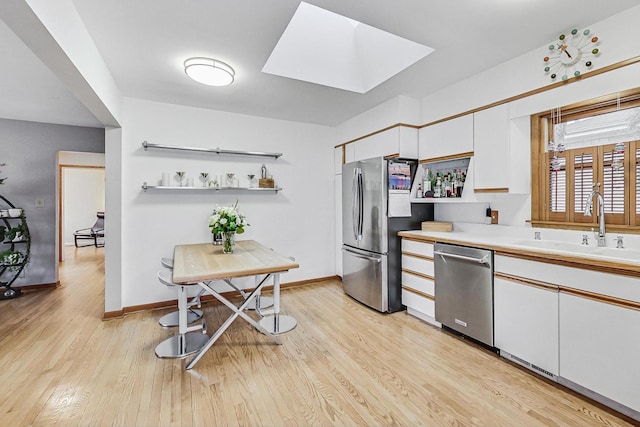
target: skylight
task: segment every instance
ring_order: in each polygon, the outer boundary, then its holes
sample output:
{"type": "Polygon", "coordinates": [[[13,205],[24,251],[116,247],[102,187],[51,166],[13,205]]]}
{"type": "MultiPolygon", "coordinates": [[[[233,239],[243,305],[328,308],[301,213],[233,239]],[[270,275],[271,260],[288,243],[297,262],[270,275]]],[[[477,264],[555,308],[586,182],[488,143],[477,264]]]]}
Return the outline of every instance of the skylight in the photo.
{"type": "Polygon", "coordinates": [[[301,2],[294,15],[264,66],[262,72],[359,93],[365,93],[397,74],[434,51],[434,49],[307,3],[301,2]]]}

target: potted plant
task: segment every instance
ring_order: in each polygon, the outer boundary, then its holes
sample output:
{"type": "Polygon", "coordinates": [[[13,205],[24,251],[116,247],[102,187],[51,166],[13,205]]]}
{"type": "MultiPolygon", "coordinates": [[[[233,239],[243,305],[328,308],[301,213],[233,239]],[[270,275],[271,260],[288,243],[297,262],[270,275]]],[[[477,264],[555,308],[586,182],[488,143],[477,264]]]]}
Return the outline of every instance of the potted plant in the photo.
{"type": "Polygon", "coordinates": [[[20,224],[5,231],[5,236],[7,240],[12,241],[19,241],[25,238],[24,233],[25,235],[26,228],[24,222],[21,222],[20,224]]]}
{"type": "Polygon", "coordinates": [[[222,207],[218,206],[210,217],[209,226],[213,234],[222,234],[223,238],[223,253],[233,253],[233,247],[235,243],[235,234],[240,234],[244,233],[244,227],[249,225],[246,221],[245,216],[238,211],[237,207],[238,201],[232,206],[222,207]]]}
{"type": "Polygon", "coordinates": [[[21,267],[25,260],[25,256],[22,252],[9,249],[0,253],[0,266],[5,267],[9,270],[17,270],[21,267]]]}

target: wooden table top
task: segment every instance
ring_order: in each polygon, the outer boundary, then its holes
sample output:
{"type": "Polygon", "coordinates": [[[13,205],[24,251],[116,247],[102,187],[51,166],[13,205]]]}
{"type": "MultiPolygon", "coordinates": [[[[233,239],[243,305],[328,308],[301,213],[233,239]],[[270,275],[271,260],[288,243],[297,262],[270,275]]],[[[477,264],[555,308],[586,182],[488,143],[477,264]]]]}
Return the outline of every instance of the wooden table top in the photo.
{"type": "Polygon", "coordinates": [[[193,284],[201,281],[223,279],[272,273],[283,272],[300,266],[287,257],[283,256],[253,240],[236,241],[233,254],[222,254],[222,245],[214,245],[210,243],[183,245],[176,245],[174,253],[173,282],[178,283],[193,284]]]}

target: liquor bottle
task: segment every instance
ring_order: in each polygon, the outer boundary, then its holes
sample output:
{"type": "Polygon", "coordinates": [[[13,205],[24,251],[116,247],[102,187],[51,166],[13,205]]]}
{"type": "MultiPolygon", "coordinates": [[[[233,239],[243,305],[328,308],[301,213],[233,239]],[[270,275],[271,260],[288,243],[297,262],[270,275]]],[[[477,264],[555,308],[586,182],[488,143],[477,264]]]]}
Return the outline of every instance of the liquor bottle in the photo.
{"type": "Polygon", "coordinates": [[[447,174],[444,179],[444,186],[443,197],[451,197],[451,190],[449,178],[449,175],[447,174]]]}
{"type": "Polygon", "coordinates": [[[416,198],[423,198],[423,192],[422,185],[420,184],[418,184],[416,195],[416,198]]]}
{"type": "Polygon", "coordinates": [[[436,178],[436,182],[434,190],[434,198],[439,198],[441,197],[442,189],[441,178],[439,174],[437,174],[436,178]]]}

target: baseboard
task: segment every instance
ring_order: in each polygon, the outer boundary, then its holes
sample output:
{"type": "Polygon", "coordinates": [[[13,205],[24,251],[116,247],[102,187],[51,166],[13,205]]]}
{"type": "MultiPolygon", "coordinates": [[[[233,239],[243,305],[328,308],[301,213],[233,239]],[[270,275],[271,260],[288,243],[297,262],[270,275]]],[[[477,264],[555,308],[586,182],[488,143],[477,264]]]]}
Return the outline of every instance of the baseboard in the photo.
{"type": "Polygon", "coordinates": [[[34,284],[28,285],[13,286],[14,289],[19,289],[24,292],[33,291],[37,291],[50,289],[54,289],[60,287],[61,285],[60,281],[57,281],[53,283],[34,284]]]}
{"type": "MultiPolygon", "coordinates": [[[[164,301],[125,307],[120,310],[105,312],[103,315],[103,320],[108,320],[116,318],[120,318],[128,314],[139,312],[149,311],[174,307],[177,307],[177,299],[164,301]]],[[[316,283],[333,280],[341,280],[339,276],[328,276],[324,277],[293,282],[281,283],[280,290],[288,289],[310,285],[316,283]]],[[[230,300],[239,300],[241,296],[235,291],[222,292],[221,295],[230,300]]],[[[204,295],[200,298],[202,303],[223,304],[211,295],[204,295]]],[[[268,291],[273,290],[273,285],[263,287],[263,291],[268,291]]],[[[254,288],[249,288],[244,291],[251,292],[254,288]]]]}
{"type": "Polygon", "coordinates": [[[103,315],[103,320],[108,320],[118,318],[120,318],[124,316],[124,309],[121,309],[121,310],[105,312],[103,315]]]}

